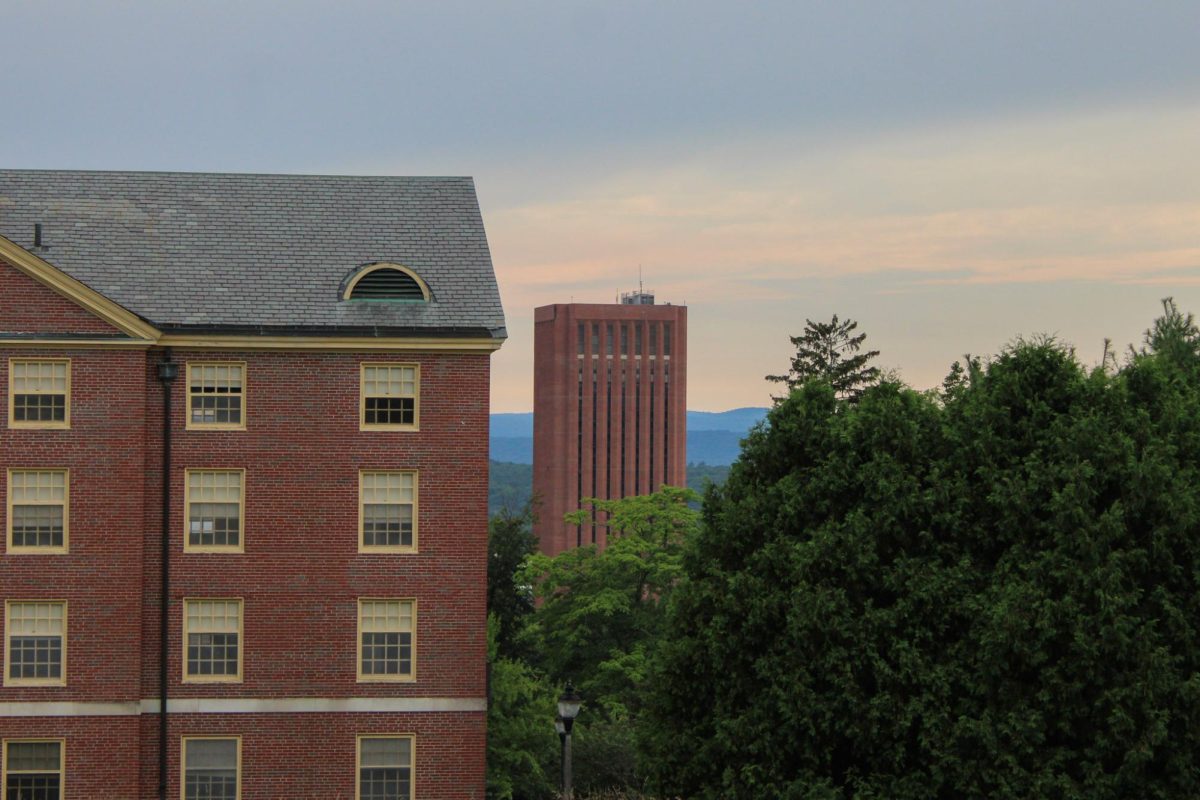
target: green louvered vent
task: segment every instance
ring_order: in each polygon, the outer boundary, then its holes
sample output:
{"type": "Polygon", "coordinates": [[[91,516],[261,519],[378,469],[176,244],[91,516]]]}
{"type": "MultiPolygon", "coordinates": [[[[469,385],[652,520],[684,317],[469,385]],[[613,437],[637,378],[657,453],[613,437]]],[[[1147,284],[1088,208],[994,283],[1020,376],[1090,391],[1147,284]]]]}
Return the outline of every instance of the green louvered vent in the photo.
{"type": "Polygon", "coordinates": [[[379,269],[366,275],[356,283],[351,293],[351,299],[385,300],[403,300],[424,301],[425,297],[420,285],[412,276],[395,269],[379,269]]]}

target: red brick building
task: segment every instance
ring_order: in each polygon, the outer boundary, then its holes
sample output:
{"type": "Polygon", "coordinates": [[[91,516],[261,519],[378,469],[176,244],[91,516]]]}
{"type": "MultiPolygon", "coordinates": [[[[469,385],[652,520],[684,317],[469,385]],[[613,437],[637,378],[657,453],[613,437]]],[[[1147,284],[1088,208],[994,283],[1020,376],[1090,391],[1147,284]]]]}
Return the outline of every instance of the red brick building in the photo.
{"type": "Polygon", "coordinates": [[[481,798],[484,792],[486,519],[489,356],[505,339],[503,314],[471,179],[0,171],[0,383],[6,394],[0,436],[0,484],[6,515],[0,562],[4,663],[0,700],[0,767],[6,800],[73,798],[481,798]]]}
{"type": "Polygon", "coordinates": [[[686,389],[687,311],[685,306],[655,305],[652,293],[626,294],[621,304],[557,304],[535,308],[534,438],[533,489],[542,502],[535,530],[543,552],[553,555],[582,544],[605,544],[603,526],[574,526],[563,522],[563,515],[579,508],[582,497],[613,499],[652,493],[664,485],[686,485],[686,389]]]}

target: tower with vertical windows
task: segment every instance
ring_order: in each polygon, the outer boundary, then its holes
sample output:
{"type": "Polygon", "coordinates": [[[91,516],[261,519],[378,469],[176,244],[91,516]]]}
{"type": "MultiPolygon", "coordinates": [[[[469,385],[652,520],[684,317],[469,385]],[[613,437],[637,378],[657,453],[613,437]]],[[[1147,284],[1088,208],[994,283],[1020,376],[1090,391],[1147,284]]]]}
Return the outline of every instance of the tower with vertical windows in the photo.
{"type": "Polygon", "coordinates": [[[553,555],[582,544],[605,545],[606,533],[602,525],[572,526],[563,521],[564,514],[579,508],[583,498],[615,499],[652,493],[663,485],[682,486],[686,484],[686,306],[655,304],[653,293],[639,291],[623,295],[619,304],[554,304],[535,309],[534,452],[533,490],[541,502],[536,529],[544,553],[553,555]]]}

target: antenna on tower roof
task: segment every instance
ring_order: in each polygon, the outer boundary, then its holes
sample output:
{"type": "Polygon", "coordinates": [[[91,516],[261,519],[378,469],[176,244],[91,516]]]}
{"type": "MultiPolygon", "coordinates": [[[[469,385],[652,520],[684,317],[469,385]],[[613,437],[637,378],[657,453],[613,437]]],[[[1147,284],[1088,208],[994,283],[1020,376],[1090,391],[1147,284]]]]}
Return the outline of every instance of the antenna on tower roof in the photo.
{"type": "Polygon", "coordinates": [[[639,263],[639,294],[643,292],[642,268],[642,264],[639,263]]]}

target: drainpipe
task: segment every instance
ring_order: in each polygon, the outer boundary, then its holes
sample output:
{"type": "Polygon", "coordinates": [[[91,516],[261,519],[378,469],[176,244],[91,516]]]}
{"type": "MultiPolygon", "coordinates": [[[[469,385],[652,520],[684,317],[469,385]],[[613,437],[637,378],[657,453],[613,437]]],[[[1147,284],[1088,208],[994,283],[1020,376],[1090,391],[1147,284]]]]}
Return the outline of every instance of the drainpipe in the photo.
{"type": "Polygon", "coordinates": [[[163,360],[158,363],[158,377],[163,387],[162,458],[162,504],[160,616],[160,695],[159,766],[159,800],[167,800],[168,738],[167,722],[168,704],[168,664],[170,529],[171,429],[172,385],[178,374],[178,364],[171,360],[171,349],[163,350],[163,360]]]}

